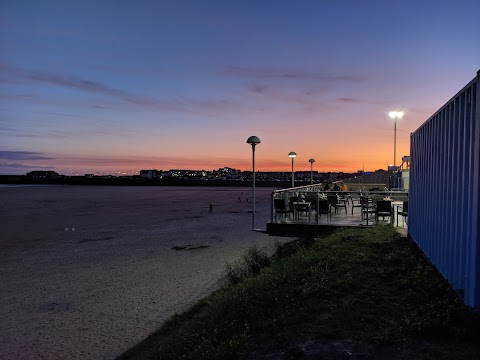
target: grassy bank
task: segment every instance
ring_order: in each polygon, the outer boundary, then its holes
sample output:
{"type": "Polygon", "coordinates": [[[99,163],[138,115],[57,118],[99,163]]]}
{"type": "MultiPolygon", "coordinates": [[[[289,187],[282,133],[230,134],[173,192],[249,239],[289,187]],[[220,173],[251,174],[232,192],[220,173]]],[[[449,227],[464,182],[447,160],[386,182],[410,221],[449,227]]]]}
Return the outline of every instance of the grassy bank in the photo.
{"type": "Polygon", "coordinates": [[[465,359],[480,358],[480,319],[478,314],[466,307],[449,286],[425,260],[410,241],[400,237],[391,226],[380,226],[372,229],[342,230],[315,242],[312,246],[291,251],[281,250],[279,254],[290,252],[288,256],[279,256],[257,274],[215,293],[199,303],[186,313],[175,316],[158,331],[134,348],[122,355],[119,359],[306,359],[310,358],[343,359],[465,359]]]}

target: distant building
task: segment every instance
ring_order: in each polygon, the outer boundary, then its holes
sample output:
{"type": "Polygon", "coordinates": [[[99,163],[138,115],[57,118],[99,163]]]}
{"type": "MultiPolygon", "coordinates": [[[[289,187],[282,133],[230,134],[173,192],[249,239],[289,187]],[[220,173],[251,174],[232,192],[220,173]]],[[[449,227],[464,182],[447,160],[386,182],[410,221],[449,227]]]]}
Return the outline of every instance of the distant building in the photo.
{"type": "Polygon", "coordinates": [[[378,170],[372,173],[359,173],[359,175],[349,179],[345,179],[344,182],[351,190],[357,190],[384,189],[388,187],[390,182],[391,173],[387,171],[383,170],[378,170]]]}
{"type": "Polygon", "coordinates": [[[30,178],[37,178],[48,179],[59,178],[60,176],[57,172],[53,171],[32,171],[26,174],[26,176],[30,178]]]}
{"type": "Polygon", "coordinates": [[[153,169],[155,170],[140,170],[140,176],[143,178],[150,178],[148,179],[156,178],[158,175],[160,178],[160,175],[162,171],[157,170],[153,169]]]}

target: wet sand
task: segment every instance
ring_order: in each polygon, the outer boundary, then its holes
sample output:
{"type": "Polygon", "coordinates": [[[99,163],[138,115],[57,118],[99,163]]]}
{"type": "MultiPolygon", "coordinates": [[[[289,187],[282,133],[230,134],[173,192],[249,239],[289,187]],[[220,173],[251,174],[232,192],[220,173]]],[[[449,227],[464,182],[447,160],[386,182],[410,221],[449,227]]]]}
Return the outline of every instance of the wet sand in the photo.
{"type": "MultiPolygon", "coordinates": [[[[198,300],[218,288],[226,263],[238,259],[247,248],[255,244],[270,253],[274,250],[276,240],[286,240],[251,231],[251,202],[246,202],[244,198],[252,196],[249,188],[61,186],[0,187],[0,269],[1,279],[0,306],[0,359],[112,359],[142,340],[175,313],[181,312],[198,300]],[[172,246],[205,245],[209,247],[186,251],[175,251],[172,246]],[[243,202],[236,201],[243,191],[243,202]],[[213,212],[209,213],[209,203],[213,204],[213,212]]],[[[271,189],[257,188],[256,228],[264,228],[268,220],[271,189]]]]}

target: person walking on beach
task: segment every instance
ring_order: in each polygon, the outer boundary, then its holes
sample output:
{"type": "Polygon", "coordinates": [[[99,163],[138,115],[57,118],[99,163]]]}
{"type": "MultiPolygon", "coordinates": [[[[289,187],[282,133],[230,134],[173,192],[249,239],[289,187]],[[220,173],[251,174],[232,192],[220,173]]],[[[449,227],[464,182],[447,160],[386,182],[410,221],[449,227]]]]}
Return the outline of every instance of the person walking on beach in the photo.
{"type": "Polygon", "coordinates": [[[210,213],[213,212],[213,206],[211,203],[209,206],[209,211],[210,213]]]}

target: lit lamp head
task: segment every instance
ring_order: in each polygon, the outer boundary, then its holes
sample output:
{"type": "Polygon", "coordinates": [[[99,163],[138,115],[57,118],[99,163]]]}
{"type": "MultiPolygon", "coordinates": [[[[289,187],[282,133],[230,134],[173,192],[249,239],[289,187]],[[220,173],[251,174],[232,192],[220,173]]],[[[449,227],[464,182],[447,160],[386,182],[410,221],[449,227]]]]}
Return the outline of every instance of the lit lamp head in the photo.
{"type": "Polygon", "coordinates": [[[405,112],[399,111],[392,111],[390,112],[389,113],[389,117],[392,119],[401,119],[403,117],[404,113],[405,112]]]}
{"type": "Polygon", "coordinates": [[[260,139],[256,136],[251,136],[247,139],[246,143],[247,141],[247,143],[252,145],[252,149],[254,149],[257,144],[261,143],[260,139]]]}
{"type": "Polygon", "coordinates": [[[292,153],[291,151],[288,155],[292,160],[298,155],[296,153],[292,151],[292,153]]]}

